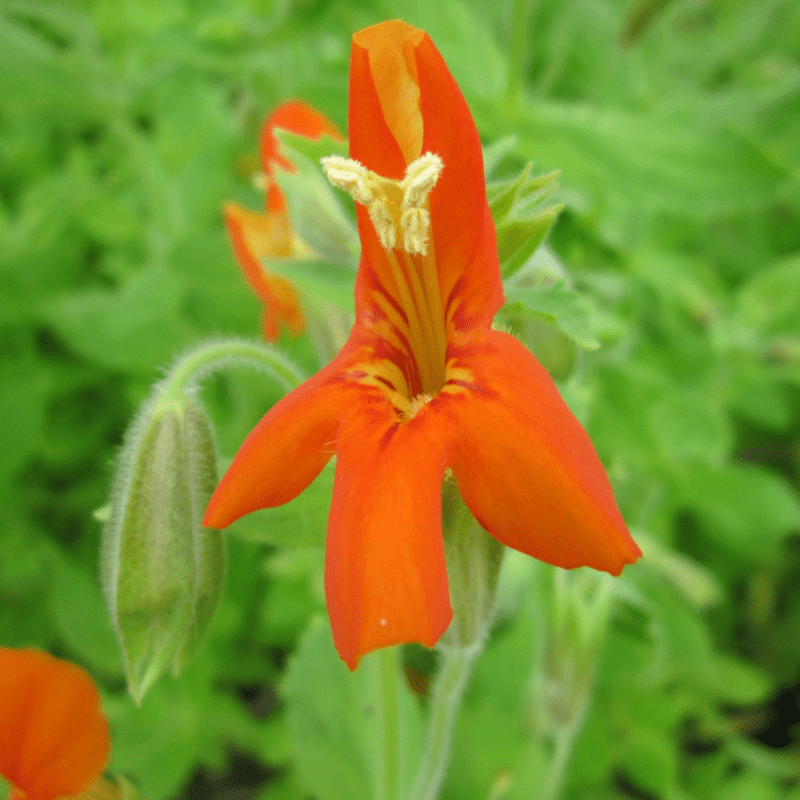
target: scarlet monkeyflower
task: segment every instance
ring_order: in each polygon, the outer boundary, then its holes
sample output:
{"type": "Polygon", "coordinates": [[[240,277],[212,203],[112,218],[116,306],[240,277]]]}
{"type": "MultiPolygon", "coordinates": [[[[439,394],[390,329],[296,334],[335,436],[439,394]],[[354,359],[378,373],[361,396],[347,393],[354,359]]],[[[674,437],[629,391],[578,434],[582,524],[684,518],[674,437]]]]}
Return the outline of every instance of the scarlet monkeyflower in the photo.
{"type": "Polygon", "coordinates": [[[296,334],[305,330],[305,319],[294,286],[286,278],[266,272],[261,263],[261,258],[288,258],[308,253],[293,231],[284,196],[275,180],[274,172],[275,166],[291,172],[296,168],[279,153],[275,129],[283,129],[315,140],[325,135],[341,141],[343,136],[324,115],[302,102],[290,101],[277,107],[264,123],[261,133],[261,155],[265,196],[265,214],[253,212],[233,202],[225,203],[224,214],[233,249],[246,280],[263,304],[262,333],[268,342],[277,342],[281,325],[296,334]]]}
{"type": "Polygon", "coordinates": [[[80,793],[94,783],[105,766],[109,752],[109,727],[101,711],[98,692],[89,676],[76,665],[33,649],[0,649],[0,775],[15,787],[11,797],[17,800],[51,800],[80,793]]]}
{"type": "Polygon", "coordinates": [[[289,502],[309,484],[335,452],[337,463],[327,535],[325,587],[334,640],[339,653],[352,670],[363,654],[383,646],[415,640],[432,647],[452,620],[441,528],[442,479],[448,466],[468,508],[485,530],[502,543],[557,566],[571,568],[586,565],[615,574],[640,555],[617,508],[607,476],[587,434],[565,404],[549,375],[519,341],[490,327],[495,313],[504,302],[494,226],[486,196],[480,139],[463,96],[427,33],[393,20],[355,33],[352,43],[349,106],[350,159],[324,159],[329,178],[356,198],[362,253],[355,289],[356,321],[346,345],[328,366],[276,404],[246,439],[209,503],[204,524],[222,528],[248,512],[289,502]]]}

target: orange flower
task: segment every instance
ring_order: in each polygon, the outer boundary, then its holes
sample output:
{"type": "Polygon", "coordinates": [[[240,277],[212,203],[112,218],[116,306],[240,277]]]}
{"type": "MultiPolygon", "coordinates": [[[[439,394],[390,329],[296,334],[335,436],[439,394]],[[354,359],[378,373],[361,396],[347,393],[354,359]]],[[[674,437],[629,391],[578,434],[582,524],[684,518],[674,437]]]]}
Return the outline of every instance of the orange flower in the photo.
{"type": "Polygon", "coordinates": [[[108,725],[101,711],[98,692],[88,675],[75,665],[34,649],[0,648],[0,774],[16,788],[13,797],[31,800],[50,800],[79,793],[94,783],[105,766],[109,752],[109,736],[108,725]]]}
{"type": "Polygon", "coordinates": [[[342,137],[339,131],[327,118],[304,103],[293,101],[280,105],[264,123],[261,134],[261,148],[262,166],[265,185],[265,214],[253,212],[233,202],[225,203],[224,216],[234,251],[247,281],[264,306],[262,323],[263,337],[272,343],[278,339],[280,326],[284,325],[293,333],[303,332],[305,320],[294,286],[284,277],[266,273],[261,264],[261,258],[288,258],[302,254],[305,250],[293,231],[284,198],[274,178],[274,166],[291,172],[295,167],[278,153],[278,141],[273,134],[276,128],[287,130],[311,139],[318,139],[325,134],[341,141],[342,137]]]}
{"type": "Polygon", "coordinates": [[[247,512],[288,502],[305,488],[335,452],[337,461],[326,549],[326,593],[335,645],[352,669],[363,654],[383,646],[412,641],[433,646],[451,620],[441,525],[442,478],[449,466],[465,503],[482,526],[501,543],[563,568],[587,566],[617,574],[640,555],[617,508],[608,479],[584,429],[568,409],[547,373],[519,341],[490,327],[503,301],[495,229],[486,197],[481,144],[465,100],[427,33],[394,20],[357,32],[352,43],[349,113],[350,152],[354,161],[333,157],[324,164],[333,183],[349,190],[357,201],[362,254],[356,285],[356,322],[347,343],[331,364],[276,404],[249,435],[211,499],[204,523],[222,528],[247,512]]]}

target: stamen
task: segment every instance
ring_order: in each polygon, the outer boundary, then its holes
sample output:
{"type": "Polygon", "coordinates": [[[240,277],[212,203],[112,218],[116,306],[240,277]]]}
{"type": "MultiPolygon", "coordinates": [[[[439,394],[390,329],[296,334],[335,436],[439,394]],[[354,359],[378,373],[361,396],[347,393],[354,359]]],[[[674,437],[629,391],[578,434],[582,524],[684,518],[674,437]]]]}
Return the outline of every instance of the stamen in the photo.
{"type": "Polygon", "coordinates": [[[441,158],[437,155],[429,152],[409,164],[403,180],[400,184],[404,191],[402,209],[421,208],[426,201],[428,195],[438,181],[444,166],[441,158]]]}
{"type": "Polygon", "coordinates": [[[374,189],[370,185],[378,176],[355,160],[334,155],[321,158],[321,163],[331,184],[346,191],[353,197],[355,201],[363,205],[367,205],[375,201],[374,189]]]}
{"type": "Polygon", "coordinates": [[[426,394],[419,394],[409,399],[409,400],[405,408],[401,410],[401,413],[404,421],[409,421],[413,419],[425,405],[433,399],[433,396],[426,394]]]}
{"type": "Polygon", "coordinates": [[[428,247],[428,232],[430,225],[430,214],[425,208],[409,208],[404,211],[401,217],[400,223],[404,236],[404,248],[407,253],[414,254],[426,255],[428,247]]]}
{"type": "Polygon", "coordinates": [[[435,261],[432,256],[426,255],[421,258],[414,258],[404,254],[404,258],[410,278],[411,289],[422,318],[425,349],[430,365],[431,385],[441,387],[445,381],[445,361],[447,345],[444,316],[442,308],[441,295],[435,261]]]}
{"type": "Polygon", "coordinates": [[[397,225],[403,230],[402,250],[412,255],[425,255],[427,251],[430,223],[430,215],[426,208],[428,196],[440,177],[444,165],[442,159],[436,154],[426,153],[408,165],[403,179],[399,181],[380,176],[355,160],[336,156],[322,157],[321,162],[331,184],[346,191],[360,204],[366,206],[374,227],[383,247],[388,250],[398,246],[397,225]]]}
{"type": "Polygon", "coordinates": [[[396,246],[396,228],[388,205],[385,200],[380,199],[374,201],[367,207],[370,218],[381,241],[382,246],[388,250],[396,246]]]}
{"type": "MultiPolygon", "coordinates": [[[[395,289],[392,293],[402,308],[408,325],[399,324],[396,314],[388,314],[389,319],[407,338],[422,393],[415,396],[427,401],[444,386],[447,340],[438,275],[430,234],[431,222],[428,197],[441,175],[444,165],[440,156],[429,152],[410,162],[401,180],[387,178],[369,170],[357,161],[336,156],[323,158],[321,163],[331,183],[349,193],[357,203],[365,206],[380,242],[384,248],[395,289]]],[[[413,411],[408,418],[413,418],[421,404],[412,398],[413,411]]]]}

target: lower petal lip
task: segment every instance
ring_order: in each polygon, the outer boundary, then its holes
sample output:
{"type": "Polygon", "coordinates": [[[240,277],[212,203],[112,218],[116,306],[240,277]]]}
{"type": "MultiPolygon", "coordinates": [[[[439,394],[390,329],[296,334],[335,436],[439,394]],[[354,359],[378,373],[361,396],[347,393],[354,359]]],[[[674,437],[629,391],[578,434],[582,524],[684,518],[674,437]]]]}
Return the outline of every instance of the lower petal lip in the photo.
{"type": "Polygon", "coordinates": [[[489,533],[506,545],[557,566],[568,568],[587,566],[619,575],[624,565],[633,562],[642,554],[631,538],[615,502],[609,480],[587,434],[562,399],[551,378],[522,344],[506,334],[488,332],[482,346],[474,347],[470,360],[478,385],[462,391],[447,408],[453,430],[449,462],[466,505],[489,533]]]}
{"type": "Polygon", "coordinates": [[[352,670],[362,655],[379,647],[413,641],[433,647],[452,619],[441,530],[441,482],[446,463],[448,443],[444,420],[430,408],[406,424],[399,424],[394,408],[381,402],[368,414],[350,420],[340,427],[337,444],[337,469],[329,521],[326,551],[326,592],[334,639],[340,654],[352,670]]]}

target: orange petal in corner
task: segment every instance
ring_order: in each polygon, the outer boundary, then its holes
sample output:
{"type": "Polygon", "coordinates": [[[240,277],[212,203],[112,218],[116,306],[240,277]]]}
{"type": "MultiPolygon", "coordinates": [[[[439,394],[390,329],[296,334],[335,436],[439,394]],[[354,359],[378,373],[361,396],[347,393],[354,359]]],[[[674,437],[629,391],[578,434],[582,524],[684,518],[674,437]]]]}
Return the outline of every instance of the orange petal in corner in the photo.
{"type": "Polygon", "coordinates": [[[14,796],[34,800],[50,800],[79,794],[95,783],[107,762],[110,746],[108,725],[101,709],[98,691],[87,674],[78,666],[37,650],[0,648],[0,761],[0,775],[14,786],[14,796]]]}

